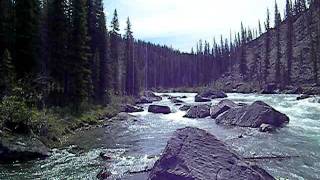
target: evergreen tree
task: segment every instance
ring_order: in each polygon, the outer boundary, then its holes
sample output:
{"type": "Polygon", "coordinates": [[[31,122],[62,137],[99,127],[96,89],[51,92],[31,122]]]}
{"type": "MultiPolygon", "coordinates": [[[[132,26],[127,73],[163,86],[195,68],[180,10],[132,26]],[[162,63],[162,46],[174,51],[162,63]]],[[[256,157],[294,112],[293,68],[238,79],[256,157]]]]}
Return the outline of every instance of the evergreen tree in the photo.
{"type": "Polygon", "coordinates": [[[286,52],[287,66],[286,83],[286,84],[290,84],[291,82],[291,72],[292,68],[293,52],[292,38],[293,34],[293,15],[292,4],[290,0],[287,0],[286,3],[286,14],[287,24],[286,41],[286,52]]]}
{"type": "Polygon", "coordinates": [[[11,55],[8,49],[5,49],[2,58],[1,57],[2,61],[0,59],[0,78],[1,76],[0,83],[0,92],[3,94],[0,94],[0,98],[1,97],[4,95],[8,95],[14,86],[15,78],[15,72],[13,64],[11,55]]]}
{"type": "Polygon", "coordinates": [[[275,0],[275,19],[276,37],[276,45],[277,51],[275,67],[275,82],[279,84],[281,80],[280,78],[281,78],[280,68],[281,66],[281,50],[280,37],[281,33],[280,30],[281,20],[281,16],[279,12],[277,3],[275,0]]]}
{"type": "Polygon", "coordinates": [[[246,51],[245,47],[247,40],[247,39],[246,35],[245,30],[242,23],[241,24],[241,49],[240,66],[240,72],[243,76],[246,81],[247,76],[247,72],[248,68],[247,69],[246,55],[246,51]]]}
{"type": "Polygon", "coordinates": [[[48,35],[49,51],[48,70],[49,75],[53,80],[54,85],[50,93],[50,101],[55,105],[63,105],[67,90],[68,89],[67,76],[68,67],[74,66],[71,64],[67,64],[67,58],[68,50],[67,48],[68,32],[66,11],[65,10],[67,6],[65,0],[49,0],[48,17],[48,35]]]}
{"type": "Polygon", "coordinates": [[[11,0],[1,0],[0,3],[0,48],[0,52],[1,56],[3,54],[5,49],[13,50],[14,36],[14,14],[13,10],[14,8],[13,1],[11,0]]]}
{"type": "Polygon", "coordinates": [[[270,16],[269,9],[267,9],[267,18],[265,24],[266,33],[265,38],[265,51],[264,68],[264,74],[263,72],[264,81],[267,82],[268,80],[270,65],[270,31],[269,33],[270,27],[270,16]]]}
{"type": "Polygon", "coordinates": [[[120,37],[119,30],[120,32],[117,10],[116,11],[115,9],[114,14],[111,24],[110,41],[110,57],[112,61],[111,65],[112,73],[112,82],[113,88],[116,93],[120,93],[121,89],[121,81],[120,58],[120,37]]]}
{"type": "Polygon", "coordinates": [[[92,95],[92,90],[91,73],[89,64],[88,59],[89,48],[88,43],[87,20],[86,0],[73,0],[72,5],[73,6],[72,13],[72,48],[72,56],[71,63],[72,61],[71,75],[72,79],[71,80],[70,92],[71,96],[71,102],[78,106],[83,102],[88,102],[88,101],[92,95]]]}
{"type": "Polygon", "coordinates": [[[15,51],[16,49],[15,65],[19,78],[23,78],[26,75],[31,75],[36,69],[38,65],[39,55],[39,42],[40,44],[39,30],[40,0],[19,0],[15,2],[15,12],[16,16],[15,21],[16,36],[15,51]]]}
{"type": "Polygon", "coordinates": [[[131,27],[130,19],[128,17],[127,21],[127,25],[125,37],[126,45],[125,51],[126,59],[126,70],[127,74],[126,79],[126,93],[131,96],[134,95],[138,95],[137,88],[137,77],[136,64],[134,58],[134,42],[131,27]]]}
{"type": "Polygon", "coordinates": [[[102,0],[96,0],[96,7],[97,7],[96,11],[98,28],[97,29],[98,34],[98,38],[99,60],[99,70],[95,70],[100,72],[99,73],[99,79],[98,86],[99,84],[98,93],[98,98],[100,102],[100,104],[106,105],[108,102],[108,95],[107,91],[108,87],[111,88],[111,86],[109,82],[108,83],[108,79],[110,79],[110,75],[108,72],[108,65],[107,63],[109,59],[108,54],[109,56],[108,49],[109,51],[108,41],[108,37],[106,25],[106,21],[102,0]]]}

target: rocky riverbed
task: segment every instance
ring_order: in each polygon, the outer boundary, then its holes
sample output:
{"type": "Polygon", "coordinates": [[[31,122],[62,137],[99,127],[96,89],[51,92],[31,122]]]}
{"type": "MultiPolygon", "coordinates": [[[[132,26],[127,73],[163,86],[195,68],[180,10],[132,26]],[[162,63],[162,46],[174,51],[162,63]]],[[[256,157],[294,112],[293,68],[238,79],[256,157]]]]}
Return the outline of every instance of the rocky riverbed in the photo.
{"type": "Polygon", "coordinates": [[[186,104],[217,104],[223,99],[214,99],[209,102],[195,103],[195,93],[175,93],[167,95],[181,97],[185,96],[181,105],[177,105],[167,96],[151,104],[156,105],[170,106],[171,114],[156,114],[147,112],[150,104],[141,105],[144,110],[143,112],[130,113],[130,117],[122,114],[121,118],[115,118],[106,122],[104,127],[77,133],[65,148],[53,150],[50,157],[44,160],[36,160],[31,162],[0,165],[0,179],[30,179],[41,178],[50,179],[54,178],[61,179],[68,177],[72,179],[94,179],[102,169],[106,169],[112,179],[137,179],[142,180],[148,178],[149,170],[160,157],[169,140],[177,129],[188,127],[196,127],[205,130],[213,135],[240,156],[244,158],[282,156],[293,156],[288,159],[260,159],[250,160],[276,178],[299,179],[319,179],[320,169],[320,105],[314,97],[297,101],[298,95],[282,95],[228,94],[228,98],[238,104],[251,104],[256,101],[263,101],[290,118],[290,123],[272,133],[261,133],[259,129],[242,127],[232,127],[217,125],[211,117],[193,119],[185,117],[186,112],[179,109],[186,104]]]}

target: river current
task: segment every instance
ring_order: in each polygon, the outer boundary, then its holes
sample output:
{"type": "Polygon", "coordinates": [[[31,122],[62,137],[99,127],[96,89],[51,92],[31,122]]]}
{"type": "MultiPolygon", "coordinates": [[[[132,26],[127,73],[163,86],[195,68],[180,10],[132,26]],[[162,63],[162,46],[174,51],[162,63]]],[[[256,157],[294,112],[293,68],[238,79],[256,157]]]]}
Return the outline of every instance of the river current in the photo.
{"type": "MultiPolygon", "coordinates": [[[[266,156],[299,156],[290,159],[278,160],[257,160],[256,163],[278,179],[299,179],[313,180],[320,179],[320,105],[317,101],[318,97],[297,101],[297,95],[271,95],[241,94],[233,93],[227,98],[239,103],[251,103],[258,100],[262,100],[281,112],[289,116],[290,122],[287,126],[271,134],[259,132],[255,129],[234,127],[230,128],[216,125],[213,119],[208,118],[200,119],[191,119],[183,118],[184,112],[179,110],[179,106],[175,106],[166,98],[153,104],[169,105],[173,113],[166,115],[153,114],[147,112],[148,105],[144,105],[145,111],[140,113],[132,113],[136,120],[114,122],[106,127],[82,132],[75,135],[68,146],[62,149],[55,149],[49,159],[33,161],[26,163],[16,163],[8,165],[0,165],[0,179],[82,179],[95,179],[99,171],[105,167],[113,174],[111,179],[145,179],[147,173],[136,173],[151,168],[159,157],[168,140],[176,129],[188,126],[197,127],[208,131],[224,142],[237,153],[243,157],[266,156]],[[112,158],[104,161],[99,155],[102,151],[112,158]],[[244,138],[238,138],[241,134],[244,138]]],[[[185,103],[194,104],[194,93],[168,93],[174,96],[187,96],[185,103]]],[[[217,103],[221,100],[212,100],[212,105],[217,103]]]]}

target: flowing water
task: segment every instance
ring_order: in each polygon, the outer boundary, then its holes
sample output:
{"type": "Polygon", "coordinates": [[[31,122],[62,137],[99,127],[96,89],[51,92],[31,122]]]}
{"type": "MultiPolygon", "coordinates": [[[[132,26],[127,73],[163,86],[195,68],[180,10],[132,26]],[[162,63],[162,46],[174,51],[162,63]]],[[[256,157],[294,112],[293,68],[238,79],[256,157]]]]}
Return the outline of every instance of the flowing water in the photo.
{"type": "MultiPolygon", "coordinates": [[[[316,102],[315,98],[306,99],[301,101],[296,100],[297,95],[267,95],[245,94],[228,94],[228,98],[239,103],[251,103],[257,100],[262,100],[290,117],[290,123],[285,127],[272,134],[258,132],[256,129],[242,128],[228,128],[216,125],[214,121],[210,118],[200,119],[191,119],[183,118],[184,112],[181,111],[165,97],[163,101],[154,103],[171,106],[173,113],[166,115],[153,114],[146,112],[148,105],[144,105],[145,111],[140,113],[132,113],[136,116],[135,120],[114,122],[106,127],[79,133],[75,136],[71,142],[78,147],[78,151],[74,151],[74,146],[69,146],[64,149],[54,150],[52,156],[46,160],[23,163],[18,163],[7,165],[0,165],[0,179],[95,179],[99,171],[105,166],[113,175],[110,179],[136,179],[143,180],[147,174],[135,174],[127,175],[131,172],[136,172],[150,168],[157,159],[166,145],[166,143],[176,129],[191,126],[201,128],[206,130],[213,134],[223,141],[231,148],[244,157],[281,155],[286,156],[298,156],[300,157],[283,160],[260,160],[256,162],[276,178],[293,179],[306,179],[311,180],[320,179],[320,104],[316,102]],[[106,162],[99,157],[100,152],[105,152],[112,158],[106,162]],[[241,133],[245,137],[237,138],[241,133]]],[[[185,95],[189,98],[184,99],[185,102],[193,104],[195,94],[189,93],[175,93],[169,95],[180,96],[185,95]]],[[[220,101],[218,100],[213,100],[212,105],[220,101]]]]}

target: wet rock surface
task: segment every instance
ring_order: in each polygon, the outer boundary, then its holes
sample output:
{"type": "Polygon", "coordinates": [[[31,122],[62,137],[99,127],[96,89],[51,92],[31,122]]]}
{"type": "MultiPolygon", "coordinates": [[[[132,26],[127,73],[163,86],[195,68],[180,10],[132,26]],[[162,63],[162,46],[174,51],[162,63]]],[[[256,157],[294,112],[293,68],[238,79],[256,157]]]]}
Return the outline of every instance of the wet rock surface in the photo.
{"type": "Polygon", "coordinates": [[[0,137],[0,162],[26,161],[41,158],[45,158],[49,156],[50,155],[49,150],[38,138],[31,135],[8,134],[7,134],[5,135],[0,137]]]}
{"type": "Polygon", "coordinates": [[[149,175],[149,180],[171,180],[175,179],[184,180],[193,180],[197,179],[201,180],[224,179],[224,180],[235,179],[269,180],[275,179],[264,170],[257,166],[252,166],[230,150],[220,141],[214,136],[201,129],[195,128],[187,127],[182,129],[178,129],[173,136],[168,142],[166,147],[160,159],[155,164],[149,175]]]}
{"type": "Polygon", "coordinates": [[[144,111],[143,107],[131,105],[132,104],[127,104],[121,107],[122,108],[122,112],[132,113],[135,112],[142,112],[144,111]]]}
{"type": "Polygon", "coordinates": [[[216,118],[221,114],[232,108],[240,107],[239,105],[230,100],[224,100],[220,101],[217,105],[212,106],[210,109],[210,114],[211,118],[215,119],[216,118]]]}
{"type": "Polygon", "coordinates": [[[209,116],[210,116],[210,105],[205,104],[203,105],[199,105],[191,106],[190,109],[189,109],[184,117],[191,118],[205,118],[209,116]]]}
{"type": "Polygon", "coordinates": [[[171,113],[171,111],[170,107],[166,106],[158,105],[150,105],[148,109],[148,112],[150,112],[158,114],[158,113],[161,114],[167,114],[171,113]]]}
{"type": "Polygon", "coordinates": [[[283,126],[289,122],[289,117],[282,113],[276,110],[267,104],[261,101],[257,101],[252,104],[248,106],[239,107],[237,108],[232,108],[227,111],[216,118],[216,123],[219,124],[236,126],[247,127],[258,128],[263,124],[268,124],[273,126],[277,128],[283,126]]]}

